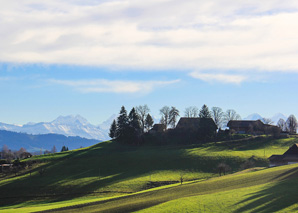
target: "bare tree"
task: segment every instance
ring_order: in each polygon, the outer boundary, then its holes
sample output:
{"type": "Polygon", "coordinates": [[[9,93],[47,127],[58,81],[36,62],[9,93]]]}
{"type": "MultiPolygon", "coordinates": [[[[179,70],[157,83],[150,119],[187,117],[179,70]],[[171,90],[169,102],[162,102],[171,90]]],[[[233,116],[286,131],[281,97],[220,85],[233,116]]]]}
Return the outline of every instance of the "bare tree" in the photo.
{"type": "Polygon", "coordinates": [[[171,128],[175,128],[176,123],[177,119],[179,116],[179,110],[176,108],[172,106],[170,111],[169,118],[169,124],[173,127],[171,128]]]}
{"type": "Polygon", "coordinates": [[[220,177],[222,174],[224,175],[231,170],[231,167],[228,165],[224,163],[220,163],[217,167],[220,177]]]}
{"type": "Polygon", "coordinates": [[[166,129],[167,129],[167,128],[170,123],[170,111],[171,111],[169,107],[168,106],[164,106],[161,110],[160,108],[160,113],[162,117],[161,118],[160,123],[165,125],[166,129]]]}
{"type": "Polygon", "coordinates": [[[211,116],[213,119],[218,128],[220,128],[222,126],[224,115],[224,113],[220,107],[212,107],[210,114],[211,112],[211,116]]]}
{"type": "Polygon", "coordinates": [[[230,120],[239,120],[241,119],[240,115],[236,113],[236,111],[232,109],[228,109],[225,113],[224,115],[224,119],[227,124],[230,120]]]}
{"type": "Polygon", "coordinates": [[[286,131],[286,123],[284,119],[280,118],[277,123],[277,125],[282,131],[286,131]]]}
{"type": "Polygon", "coordinates": [[[189,107],[188,106],[185,110],[185,114],[184,112],[185,117],[198,117],[198,113],[199,111],[197,107],[193,106],[189,107]]]}
{"type": "Polygon", "coordinates": [[[273,124],[273,121],[269,118],[263,118],[262,121],[264,124],[273,124]]]}
{"type": "Polygon", "coordinates": [[[136,110],[140,120],[141,124],[142,131],[144,132],[145,128],[145,121],[147,116],[150,111],[149,107],[145,104],[146,105],[141,105],[136,107],[136,110]]]}
{"type": "Polygon", "coordinates": [[[297,120],[294,115],[290,115],[287,120],[286,122],[286,126],[289,132],[293,134],[297,132],[297,120]]]}
{"type": "Polygon", "coordinates": [[[57,152],[57,148],[54,146],[56,145],[54,145],[51,151],[52,153],[56,153],[57,152]]]}

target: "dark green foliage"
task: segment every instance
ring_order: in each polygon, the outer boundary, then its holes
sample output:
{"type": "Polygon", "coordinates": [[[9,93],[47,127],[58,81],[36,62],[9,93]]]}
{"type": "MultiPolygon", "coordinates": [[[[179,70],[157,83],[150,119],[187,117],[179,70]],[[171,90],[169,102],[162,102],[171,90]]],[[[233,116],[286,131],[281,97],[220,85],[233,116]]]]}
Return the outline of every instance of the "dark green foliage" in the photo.
{"type": "Polygon", "coordinates": [[[139,144],[140,142],[140,137],[143,131],[142,130],[140,119],[134,107],[132,109],[127,117],[127,112],[124,106],[122,106],[119,115],[117,119],[117,126],[115,120],[111,126],[110,133],[110,137],[114,138],[119,142],[125,144],[139,144]]]}
{"type": "Polygon", "coordinates": [[[68,147],[64,146],[63,146],[61,150],[61,152],[68,151],[69,151],[68,147]]]}
{"type": "Polygon", "coordinates": [[[126,139],[127,131],[129,123],[129,118],[128,120],[127,112],[124,106],[122,106],[118,117],[117,120],[117,139],[121,140],[125,140],[126,139]]]}
{"type": "Polygon", "coordinates": [[[117,135],[116,132],[117,134],[117,125],[115,120],[113,120],[113,123],[111,125],[109,135],[113,140],[117,135]]]}
{"type": "Polygon", "coordinates": [[[150,114],[148,113],[145,120],[145,127],[148,132],[151,127],[152,129],[152,127],[154,123],[154,122],[150,114]]]}
{"type": "Polygon", "coordinates": [[[127,135],[126,142],[132,144],[139,144],[140,135],[142,134],[142,130],[140,122],[139,117],[136,112],[134,107],[132,109],[129,114],[128,119],[129,117],[129,122],[127,130],[127,135]]]}
{"type": "Polygon", "coordinates": [[[207,106],[204,104],[201,109],[199,113],[199,117],[202,118],[211,118],[211,114],[207,106]]]}

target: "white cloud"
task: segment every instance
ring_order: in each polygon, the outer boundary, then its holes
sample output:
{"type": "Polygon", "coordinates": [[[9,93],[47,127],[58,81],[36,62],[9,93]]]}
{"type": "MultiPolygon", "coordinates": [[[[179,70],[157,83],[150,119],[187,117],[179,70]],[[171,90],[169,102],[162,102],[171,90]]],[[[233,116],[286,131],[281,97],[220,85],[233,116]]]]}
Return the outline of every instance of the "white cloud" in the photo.
{"type": "Polygon", "coordinates": [[[113,81],[104,79],[88,80],[64,80],[50,79],[49,83],[62,85],[71,87],[83,93],[142,93],[142,94],[150,92],[157,88],[163,87],[172,84],[177,83],[181,80],[163,81],[123,81],[117,80],[113,81]]]}
{"type": "Polygon", "coordinates": [[[247,78],[246,76],[227,74],[209,73],[191,72],[190,75],[191,76],[198,79],[209,82],[215,82],[226,83],[239,84],[248,79],[247,78]]]}
{"type": "MultiPolygon", "coordinates": [[[[243,76],[243,70],[257,70],[264,72],[298,72],[298,21],[298,2],[293,0],[249,1],[220,0],[208,1],[157,0],[147,1],[133,0],[93,1],[60,1],[56,0],[44,1],[31,0],[18,2],[2,0],[0,11],[0,33],[1,37],[0,48],[0,62],[11,62],[48,63],[105,66],[112,68],[159,70],[160,69],[195,70],[203,71],[216,69],[219,73],[216,78],[225,78],[224,70],[232,70],[239,73],[234,76],[243,76]]],[[[201,79],[212,79],[213,73],[204,73],[205,77],[201,75],[201,79]]],[[[230,83],[244,81],[237,78],[230,83]]]]}

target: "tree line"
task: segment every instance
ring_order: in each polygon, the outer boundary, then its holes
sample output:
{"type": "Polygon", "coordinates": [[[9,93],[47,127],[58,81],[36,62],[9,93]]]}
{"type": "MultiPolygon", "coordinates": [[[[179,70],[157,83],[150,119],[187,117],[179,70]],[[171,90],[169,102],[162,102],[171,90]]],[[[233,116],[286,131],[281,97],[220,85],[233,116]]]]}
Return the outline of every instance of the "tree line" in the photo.
{"type": "MultiPolygon", "coordinates": [[[[147,132],[153,127],[154,121],[150,113],[150,108],[146,105],[140,105],[131,109],[129,114],[123,105],[120,110],[119,115],[112,123],[110,129],[109,136],[113,139],[115,139],[124,143],[139,144],[141,140],[141,135],[147,132]]],[[[212,118],[217,126],[218,128],[222,128],[224,124],[231,120],[237,120],[241,119],[240,115],[236,113],[236,111],[232,109],[228,109],[225,113],[220,107],[213,107],[209,110],[208,106],[204,104],[200,110],[196,106],[187,107],[184,112],[184,117],[195,118],[197,117],[202,118],[212,118]]],[[[173,106],[165,106],[160,109],[161,118],[159,123],[164,125],[166,129],[169,128],[175,128],[180,114],[179,110],[173,106]]]]}
{"type": "Polygon", "coordinates": [[[285,120],[281,118],[277,123],[277,125],[282,131],[292,133],[290,134],[295,134],[297,131],[297,123],[298,125],[296,117],[294,115],[290,115],[287,119],[285,122],[285,120]]]}

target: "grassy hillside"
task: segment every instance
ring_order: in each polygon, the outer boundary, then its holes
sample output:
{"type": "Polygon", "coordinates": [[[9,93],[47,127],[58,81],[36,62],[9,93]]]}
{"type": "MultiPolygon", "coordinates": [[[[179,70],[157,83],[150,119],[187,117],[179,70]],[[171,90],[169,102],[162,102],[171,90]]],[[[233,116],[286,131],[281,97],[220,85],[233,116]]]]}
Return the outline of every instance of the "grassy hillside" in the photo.
{"type": "Polygon", "coordinates": [[[260,171],[251,172],[210,179],[210,180],[182,185],[177,185],[169,188],[145,192],[128,196],[90,203],[86,205],[79,205],[75,207],[70,207],[58,210],[61,212],[74,212],[78,211],[83,212],[128,212],[140,210],[140,212],[197,212],[201,211],[206,212],[243,212],[247,211],[252,212],[270,212],[287,209],[290,210],[297,209],[298,205],[296,196],[298,187],[296,183],[298,179],[298,165],[287,166],[268,169],[264,169],[260,171]]]}
{"type": "MultiPolygon", "coordinates": [[[[149,187],[148,183],[150,180],[157,183],[164,181],[179,181],[180,174],[184,174],[184,180],[201,180],[217,176],[216,166],[222,162],[230,165],[233,171],[237,171],[242,163],[253,155],[255,156],[257,166],[267,166],[266,158],[273,154],[281,154],[293,143],[297,142],[296,138],[274,140],[271,138],[265,137],[255,139],[187,146],[147,147],[131,147],[123,146],[113,142],[104,142],[88,148],[51,155],[40,156],[35,158],[43,162],[39,167],[35,168],[31,176],[27,174],[15,177],[0,180],[0,209],[5,210],[23,207],[46,205],[64,205],[72,199],[72,204],[84,202],[114,196],[125,195],[144,190],[149,187]],[[38,172],[41,166],[45,168],[45,174],[41,176],[38,172]]],[[[177,198],[181,198],[180,194],[177,198]]]]}

